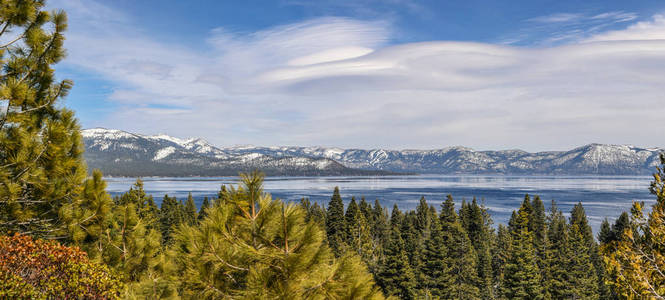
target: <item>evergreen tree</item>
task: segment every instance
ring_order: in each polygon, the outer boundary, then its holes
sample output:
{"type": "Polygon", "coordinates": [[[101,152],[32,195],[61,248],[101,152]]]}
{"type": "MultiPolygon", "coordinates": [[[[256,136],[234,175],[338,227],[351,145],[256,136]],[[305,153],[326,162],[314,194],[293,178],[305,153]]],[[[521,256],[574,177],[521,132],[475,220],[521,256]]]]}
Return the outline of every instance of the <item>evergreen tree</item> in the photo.
{"type": "Polygon", "coordinates": [[[451,273],[450,266],[446,263],[447,256],[443,233],[439,219],[434,219],[431,224],[431,231],[430,238],[426,240],[423,252],[422,279],[419,283],[419,288],[435,297],[442,297],[444,289],[453,284],[450,274],[451,273]]]}
{"type": "Polygon", "coordinates": [[[379,259],[380,259],[377,247],[371,233],[371,228],[364,215],[365,214],[360,213],[355,220],[355,225],[350,226],[351,229],[349,233],[350,237],[349,245],[367,266],[370,273],[375,274],[378,272],[379,266],[379,259]]]}
{"type": "Polygon", "coordinates": [[[340,257],[346,250],[346,246],[345,242],[347,239],[347,234],[346,223],[344,213],[344,207],[342,199],[340,195],[339,188],[335,187],[333,195],[329,203],[326,215],[326,230],[328,242],[331,249],[336,257],[340,257]]]}
{"type": "Polygon", "coordinates": [[[443,231],[447,230],[446,226],[453,223],[457,222],[457,216],[455,212],[454,200],[450,194],[446,196],[446,199],[442,205],[442,208],[440,216],[440,220],[443,231]]]}
{"type": "Polygon", "coordinates": [[[479,281],[477,274],[477,257],[472,244],[455,211],[452,195],[448,195],[445,202],[442,205],[442,212],[440,218],[440,222],[442,230],[443,242],[445,246],[445,269],[449,272],[443,277],[451,283],[441,290],[441,297],[445,299],[480,299],[480,291],[478,287],[479,281]]]}
{"type": "Polygon", "coordinates": [[[382,263],[381,270],[378,277],[380,285],[387,294],[395,295],[403,299],[415,299],[416,278],[409,264],[409,259],[406,254],[404,242],[400,231],[400,227],[402,220],[402,214],[395,203],[393,210],[390,221],[391,221],[390,237],[385,249],[385,257],[382,263]]]}
{"type": "Polygon", "coordinates": [[[548,218],[547,226],[546,253],[546,266],[544,274],[545,290],[547,295],[552,299],[566,299],[571,297],[570,288],[571,283],[569,278],[568,267],[570,266],[571,250],[568,228],[565,218],[562,213],[557,207],[553,200],[548,218]]]}
{"type": "Polygon", "coordinates": [[[162,201],[159,216],[160,228],[161,232],[162,244],[166,245],[170,243],[171,240],[174,233],[180,225],[184,222],[185,218],[183,214],[184,209],[182,208],[182,204],[174,197],[170,197],[167,195],[165,195],[162,201]]]}
{"type": "Polygon", "coordinates": [[[185,217],[184,222],[189,225],[191,225],[195,224],[198,218],[196,208],[191,192],[188,195],[188,196],[187,200],[184,206],[185,213],[184,216],[185,217]]]}
{"type": "Polygon", "coordinates": [[[44,1],[39,0],[25,1],[4,1],[0,13],[0,21],[3,25],[0,35],[2,42],[0,77],[0,161],[0,234],[15,232],[46,238],[64,238],[70,235],[67,231],[71,226],[62,220],[62,216],[76,214],[61,209],[75,209],[80,201],[84,181],[87,175],[83,154],[83,144],[79,126],[73,112],[63,107],[58,100],[66,96],[72,85],[70,80],[57,82],[53,66],[65,57],[64,34],[67,27],[67,17],[63,11],[44,12],[44,1]]]}
{"type": "Polygon", "coordinates": [[[602,245],[602,251],[612,283],[614,289],[620,298],[635,299],[661,299],[665,297],[665,252],[665,153],[660,155],[660,165],[653,177],[650,188],[651,193],[656,196],[656,201],[647,217],[644,216],[643,209],[644,203],[634,202],[631,211],[630,223],[623,231],[616,240],[602,245]]]}
{"type": "Polygon", "coordinates": [[[415,211],[407,211],[402,219],[400,231],[404,245],[404,249],[408,258],[408,261],[415,276],[418,278],[420,269],[420,261],[419,256],[422,250],[420,239],[421,237],[416,227],[417,217],[415,211]]]}
{"type": "Polygon", "coordinates": [[[373,221],[372,228],[372,233],[376,242],[376,244],[381,246],[385,245],[388,241],[390,233],[390,229],[387,211],[381,206],[378,199],[376,199],[372,211],[372,216],[373,221]]]}
{"type": "Polygon", "coordinates": [[[486,219],[490,217],[486,213],[485,209],[478,205],[475,196],[470,204],[464,203],[463,209],[460,209],[460,215],[464,212],[466,222],[465,230],[474,248],[477,259],[477,272],[479,280],[479,287],[481,291],[481,295],[483,299],[493,299],[494,297],[492,274],[491,241],[492,241],[490,224],[491,222],[486,219]]]}
{"type": "Polygon", "coordinates": [[[545,270],[545,259],[545,249],[546,247],[545,242],[547,230],[545,209],[543,202],[537,194],[532,201],[532,209],[531,214],[529,219],[530,229],[533,233],[534,249],[536,250],[537,260],[538,265],[541,270],[545,270]]]}
{"type": "Polygon", "coordinates": [[[274,200],[262,190],[263,176],[257,172],[250,175],[242,175],[242,185],[227,192],[221,205],[211,208],[208,217],[197,226],[183,226],[176,237],[173,258],[177,263],[178,281],[182,297],[265,299],[321,299],[325,298],[340,299],[382,299],[381,293],[374,287],[372,279],[357,256],[344,256],[336,260],[325,243],[325,233],[313,222],[304,222],[305,211],[298,205],[284,203],[279,200],[274,200]]]}
{"type": "Polygon", "coordinates": [[[533,233],[529,231],[529,220],[532,210],[529,197],[527,195],[518,212],[513,212],[510,222],[511,236],[512,244],[509,256],[504,267],[504,280],[502,288],[502,292],[503,296],[509,299],[543,299],[544,295],[542,289],[541,277],[537,262],[537,258],[533,244],[533,233]]]}
{"type": "Polygon", "coordinates": [[[419,240],[423,241],[429,237],[429,233],[431,220],[430,215],[430,208],[426,201],[425,197],[422,196],[416,209],[416,217],[415,228],[418,232],[421,239],[419,240]]]}
{"type": "Polygon", "coordinates": [[[305,209],[306,213],[306,217],[305,219],[307,222],[312,221],[314,222],[323,228],[325,225],[326,211],[317,203],[311,204],[309,198],[302,198],[300,205],[305,209]]]}
{"type": "MultiPolygon", "coordinates": [[[[80,246],[90,254],[95,260],[102,261],[122,275],[126,285],[125,296],[145,297],[155,295],[156,285],[162,285],[169,286],[164,278],[161,251],[158,219],[150,211],[151,197],[146,197],[140,180],[126,193],[117,198],[112,202],[105,190],[106,184],[101,178],[101,172],[95,171],[92,179],[86,181],[84,192],[84,206],[78,207],[83,211],[88,211],[87,221],[78,224],[88,224],[84,228],[87,235],[83,240],[73,239],[74,243],[80,246]],[[141,293],[139,286],[145,287],[141,293]],[[89,224],[93,219],[95,224],[89,224]]],[[[158,294],[163,297],[175,292],[171,287],[170,292],[158,294]]]]}
{"type": "Polygon", "coordinates": [[[502,224],[499,224],[497,231],[496,243],[492,250],[492,265],[494,289],[494,294],[498,295],[505,289],[504,285],[505,279],[505,268],[511,253],[512,241],[511,235],[509,229],[502,224]]]}
{"type": "Polygon", "coordinates": [[[120,198],[126,198],[130,199],[120,200],[122,204],[126,204],[128,202],[133,202],[137,207],[139,211],[139,217],[146,219],[151,219],[151,222],[155,221],[158,217],[159,213],[159,209],[155,203],[153,197],[149,195],[147,195],[144,189],[143,181],[141,179],[137,179],[137,180],[127,193],[123,194],[120,198]]]}
{"type": "Polygon", "coordinates": [[[566,288],[570,294],[570,298],[575,299],[599,299],[598,289],[599,287],[598,276],[591,260],[589,246],[583,235],[583,230],[580,229],[577,224],[571,224],[569,229],[570,243],[570,263],[567,267],[567,272],[570,279],[569,285],[566,288]]]}
{"type": "Polygon", "coordinates": [[[87,179],[84,184],[82,197],[82,201],[69,204],[63,210],[63,221],[68,224],[67,230],[70,234],[69,241],[83,250],[88,253],[89,257],[94,260],[100,260],[105,247],[103,241],[107,229],[110,225],[112,215],[113,203],[110,197],[106,191],[106,183],[102,178],[102,173],[98,170],[94,170],[92,178],[87,179]]]}
{"type": "Polygon", "coordinates": [[[359,208],[362,213],[364,217],[370,225],[374,223],[374,218],[372,210],[372,206],[366,201],[365,197],[361,197],[361,200],[359,204],[359,208]]]}
{"type": "Polygon", "coordinates": [[[577,226],[577,229],[583,237],[584,245],[593,266],[595,270],[596,276],[597,291],[606,297],[610,296],[610,289],[606,284],[607,276],[605,267],[600,254],[597,242],[594,239],[591,226],[588,224],[588,220],[585,211],[581,202],[580,202],[574,206],[571,212],[570,223],[571,227],[577,226]]]}
{"type": "Polygon", "coordinates": [[[205,196],[202,203],[201,207],[199,210],[198,217],[198,221],[200,221],[205,218],[208,214],[208,209],[210,209],[211,205],[208,197],[206,196],[205,196]]]}
{"type": "Polygon", "coordinates": [[[356,202],[355,197],[352,197],[347,207],[345,214],[345,224],[346,234],[345,233],[346,238],[345,243],[349,246],[354,238],[353,233],[355,230],[361,217],[361,213],[359,207],[356,202]]]}
{"type": "Polygon", "coordinates": [[[624,231],[630,227],[630,217],[627,212],[623,212],[615,221],[615,223],[610,226],[609,222],[606,217],[601,224],[600,231],[598,237],[599,242],[603,244],[609,244],[613,242],[622,240],[624,231]]]}

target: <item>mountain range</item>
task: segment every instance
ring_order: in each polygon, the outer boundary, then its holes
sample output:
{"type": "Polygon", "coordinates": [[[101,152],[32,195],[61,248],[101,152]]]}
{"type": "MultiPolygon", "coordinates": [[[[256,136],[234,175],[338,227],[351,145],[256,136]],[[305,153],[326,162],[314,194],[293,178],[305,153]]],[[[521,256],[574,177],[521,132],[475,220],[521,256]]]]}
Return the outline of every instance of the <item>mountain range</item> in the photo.
{"type": "Polygon", "coordinates": [[[106,175],[115,176],[222,176],[235,175],[239,172],[258,169],[270,176],[386,175],[400,173],[471,174],[556,175],[647,175],[653,173],[658,163],[658,155],[665,149],[657,148],[642,148],[626,145],[590,144],[567,151],[549,151],[532,153],[520,150],[481,151],[459,146],[430,150],[343,149],[328,147],[303,147],[293,146],[259,147],[251,146],[217,147],[202,139],[180,139],[165,135],[148,136],[119,130],[96,128],[82,131],[86,150],[85,157],[89,167],[101,169],[106,175]]]}

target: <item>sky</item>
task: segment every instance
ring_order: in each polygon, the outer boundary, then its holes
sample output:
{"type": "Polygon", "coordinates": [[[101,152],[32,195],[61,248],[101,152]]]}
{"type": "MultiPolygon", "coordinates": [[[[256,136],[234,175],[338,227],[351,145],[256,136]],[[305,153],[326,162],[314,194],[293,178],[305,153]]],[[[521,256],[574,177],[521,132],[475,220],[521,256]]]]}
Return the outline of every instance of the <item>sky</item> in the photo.
{"type": "Polygon", "coordinates": [[[591,143],[628,144],[644,147],[663,147],[665,107],[665,1],[571,0],[455,1],[375,0],[175,1],[138,1],[50,0],[47,8],[66,10],[70,21],[65,44],[69,56],[55,67],[58,78],[74,80],[74,88],[61,104],[75,110],[83,128],[103,127],[145,134],[166,134],[180,138],[201,137],[218,146],[253,145],[333,146],[346,148],[433,149],[459,145],[481,150],[520,149],[530,151],[565,150],[591,143]]]}

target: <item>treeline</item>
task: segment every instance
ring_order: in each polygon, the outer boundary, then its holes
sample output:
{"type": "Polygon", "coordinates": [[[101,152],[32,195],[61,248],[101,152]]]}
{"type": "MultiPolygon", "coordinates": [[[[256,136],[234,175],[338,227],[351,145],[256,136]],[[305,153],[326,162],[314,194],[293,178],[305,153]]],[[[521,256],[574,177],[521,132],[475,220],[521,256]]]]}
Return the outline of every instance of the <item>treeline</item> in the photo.
{"type": "Polygon", "coordinates": [[[448,195],[438,209],[423,198],[415,210],[403,212],[395,204],[390,212],[375,200],[373,207],[362,198],[359,202],[352,198],[345,211],[337,188],[326,210],[304,198],[301,205],[308,211],[308,218],[326,228],[329,246],[339,257],[350,250],[360,256],[384,292],[407,299],[613,299],[612,289],[605,283],[608,279],[597,243],[593,236],[581,203],[576,204],[567,219],[553,201],[548,212],[540,198],[527,195],[519,208],[513,213],[507,226],[501,224],[495,229],[487,209],[475,199],[469,202],[463,201],[460,208],[456,210],[452,195],[448,195]]]}
{"type": "MultiPolygon", "coordinates": [[[[205,286],[216,284],[205,280],[217,271],[206,265],[217,250],[223,253],[238,251],[232,240],[237,238],[229,227],[228,204],[239,209],[237,217],[253,220],[258,218],[252,210],[271,210],[272,202],[291,209],[300,216],[297,222],[285,221],[279,211],[251,225],[285,222],[280,225],[291,224],[303,239],[315,238],[318,249],[325,249],[332,259],[347,261],[362,278],[372,297],[381,297],[375,283],[383,294],[405,299],[623,299],[638,296],[661,295],[663,282],[650,283],[645,276],[650,273],[653,278],[663,278],[639,256],[650,251],[657,268],[663,260],[656,253],[663,224],[656,219],[649,221],[642,215],[642,203],[635,203],[632,216],[625,212],[611,224],[605,219],[595,239],[582,203],[575,204],[567,218],[553,200],[547,208],[540,197],[526,195],[519,208],[514,211],[508,223],[495,226],[487,208],[475,198],[457,208],[451,195],[445,197],[438,209],[423,197],[415,210],[402,211],[395,204],[390,211],[377,200],[371,205],[362,197],[359,202],[353,197],[345,207],[339,189],[335,188],[327,208],[303,198],[297,206],[273,200],[262,192],[262,176],[256,174],[245,176],[241,187],[222,186],[215,199],[205,198],[198,212],[191,194],[183,201],[165,195],[159,208],[151,196],[146,195],[140,180],[126,193],[113,199],[113,206],[124,208],[131,204],[136,214],[120,213],[122,220],[112,224],[132,224],[126,239],[130,248],[139,241],[155,252],[131,251],[144,255],[142,259],[129,260],[150,264],[149,260],[162,257],[156,253],[165,253],[167,261],[154,262],[157,269],[172,268],[176,278],[186,275],[202,290],[191,290],[189,296],[210,293],[205,286]],[[632,277],[626,275],[636,271],[636,264],[645,268],[632,277]],[[255,205],[245,202],[256,196],[255,205]],[[135,217],[124,221],[127,215],[135,217]],[[142,233],[132,237],[131,232],[142,233]]],[[[662,174],[660,168],[650,189],[659,199],[651,214],[659,214],[664,204],[662,174]]],[[[188,283],[177,281],[163,296],[190,288],[188,283]]],[[[241,290],[243,285],[234,280],[225,284],[224,289],[241,290]]],[[[139,288],[144,282],[133,286],[134,291],[151,291],[154,282],[149,282],[150,288],[139,288]]],[[[144,267],[130,267],[126,261],[122,268],[142,272],[144,267]]],[[[218,263],[217,268],[228,270],[236,268],[218,263]]],[[[258,233],[277,229],[262,228],[252,235],[254,239],[258,233]]],[[[128,277],[135,282],[141,282],[140,276],[128,277]]],[[[226,258],[231,261],[237,259],[237,253],[226,258]]],[[[255,255],[255,249],[243,255],[255,255]]],[[[304,268],[303,274],[290,276],[308,276],[304,268]]],[[[240,248],[252,248],[248,243],[240,248]]]]}
{"type": "Polygon", "coordinates": [[[328,243],[336,256],[348,255],[349,251],[359,256],[385,294],[397,296],[402,299],[662,299],[665,295],[665,161],[665,154],[661,154],[659,167],[649,188],[657,200],[648,216],[643,213],[644,203],[634,202],[631,213],[623,212],[612,224],[606,219],[601,223],[600,231],[594,239],[582,202],[575,204],[567,218],[553,200],[547,210],[539,196],[532,197],[526,195],[520,207],[514,210],[507,225],[499,224],[496,228],[487,209],[475,199],[469,202],[463,200],[458,210],[449,194],[437,209],[423,198],[415,210],[403,212],[395,204],[390,212],[376,200],[372,206],[363,197],[359,202],[352,197],[345,211],[339,189],[335,189],[327,209],[302,198],[301,205],[307,212],[308,219],[326,228],[328,243]]]}

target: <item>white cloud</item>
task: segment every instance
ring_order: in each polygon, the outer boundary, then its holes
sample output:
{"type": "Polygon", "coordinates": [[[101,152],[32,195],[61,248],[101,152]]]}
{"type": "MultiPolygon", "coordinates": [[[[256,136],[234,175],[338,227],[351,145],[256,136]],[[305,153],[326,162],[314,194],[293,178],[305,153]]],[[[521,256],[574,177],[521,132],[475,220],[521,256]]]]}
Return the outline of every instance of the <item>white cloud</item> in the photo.
{"type": "Polygon", "coordinates": [[[557,13],[549,15],[541,16],[529,19],[528,21],[543,23],[554,23],[567,22],[579,20],[583,18],[584,16],[583,14],[571,13],[557,13]]]}
{"type": "MultiPolygon", "coordinates": [[[[142,33],[124,16],[111,20],[81,13],[62,4],[73,17],[67,43],[70,55],[65,64],[96,74],[113,82],[117,87],[108,100],[118,103],[120,109],[95,124],[149,134],[163,132],[183,137],[201,136],[218,145],[245,144],[276,145],[330,145],[347,147],[432,148],[461,144],[481,149],[522,148],[528,150],[561,149],[593,142],[651,145],[660,142],[665,79],[665,41],[659,34],[664,25],[661,17],[634,25],[624,30],[599,34],[581,43],[549,47],[531,48],[449,41],[388,45],[392,35],[390,24],[341,18],[320,18],[249,33],[232,32],[222,28],[212,31],[202,50],[157,41],[142,33]]],[[[622,16],[597,16],[593,18],[618,18],[622,16]]]]}
{"type": "Polygon", "coordinates": [[[606,32],[590,38],[589,41],[610,41],[633,40],[665,40],[665,16],[659,14],[654,16],[651,20],[647,21],[638,22],[630,26],[626,29],[606,32]]]}
{"type": "Polygon", "coordinates": [[[558,13],[541,16],[525,20],[527,25],[516,34],[501,38],[503,44],[529,44],[541,46],[550,46],[574,43],[587,39],[607,30],[637,19],[638,15],[632,12],[616,11],[594,14],[572,13],[558,13]]]}

